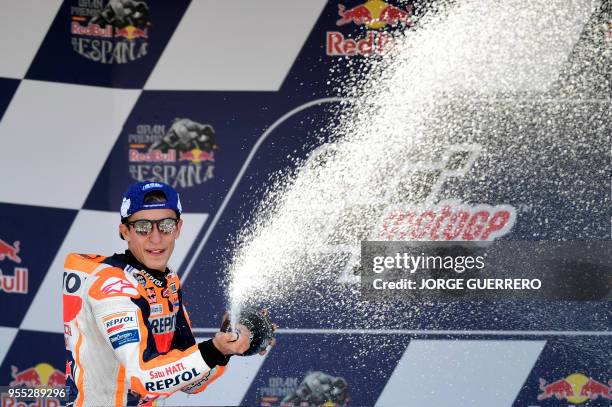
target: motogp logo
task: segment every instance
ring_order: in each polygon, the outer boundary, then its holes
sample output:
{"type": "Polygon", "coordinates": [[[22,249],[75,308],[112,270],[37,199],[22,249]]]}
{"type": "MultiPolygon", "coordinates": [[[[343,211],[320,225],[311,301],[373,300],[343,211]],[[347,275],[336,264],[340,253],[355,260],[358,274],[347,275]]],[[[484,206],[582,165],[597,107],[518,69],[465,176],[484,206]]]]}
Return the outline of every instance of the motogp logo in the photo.
{"type": "MultiPolygon", "coordinates": [[[[346,207],[345,213],[340,216],[336,224],[330,224],[326,233],[330,243],[326,252],[347,255],[349,259],[339,277],[339,282],[354,284],[359,283],[360,277],[353,272],[358,267],[360,260],[360,242],[367,240],[408,241],[492,241],[510,232],[516,221],[516,209],[509,204],[491,205],[484,203],[469,205],[457,200],[440,200],[439,195],[444,185],[451,180],[465,176],[471,169],[483,150],[479,144],[454,144],[446,147],[439,160],[428,162],[408,162],[398,171],[396,176],[388,181],[386,191],[379,196],[377,202],[354,202],[346,207]],[[343,225],[354,223],[351,219],[369,219],[374,221],[357,230],[351,230],[343,225]]],[[[315,162],[329,153],[333,153],[333,147],[325,146],[314,153],[310,159],[315,162]]]]}

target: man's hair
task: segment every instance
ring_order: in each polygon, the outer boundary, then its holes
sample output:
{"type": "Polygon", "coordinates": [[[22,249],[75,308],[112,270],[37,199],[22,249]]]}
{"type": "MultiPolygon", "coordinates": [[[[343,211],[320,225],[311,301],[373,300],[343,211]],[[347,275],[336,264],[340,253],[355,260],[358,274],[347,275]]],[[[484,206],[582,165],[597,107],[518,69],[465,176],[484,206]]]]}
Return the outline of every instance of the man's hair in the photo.
{"type": "Polygon", "coordinates": [[[166,196],[163,191],[158,190],[154,190],[146,194],[145,193],[144,200],[143,200],[145,204],[159,202],[166,202],[167,200],[166,196]]]}
{"type": "MultiPolygon", "coordinates": [[[[155,190],[145,194],[143,201],[144,204],[156,203],[161,202],[159,203],[167,202],[167,198],[164,192],[160,190],[155,190]]],[[[180,219],[180,214],[177,213],[177,219],[180,219]]]]}

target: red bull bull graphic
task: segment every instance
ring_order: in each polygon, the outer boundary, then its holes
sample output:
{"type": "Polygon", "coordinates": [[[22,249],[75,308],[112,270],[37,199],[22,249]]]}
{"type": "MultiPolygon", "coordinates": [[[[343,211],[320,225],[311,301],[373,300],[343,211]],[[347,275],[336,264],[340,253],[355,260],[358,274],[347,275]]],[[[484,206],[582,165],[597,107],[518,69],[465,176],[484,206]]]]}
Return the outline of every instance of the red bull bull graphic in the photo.
{"type": "Polygon", "coordinates": [[[145,1],[123,0],[110,0],[106,2],[97,0],[85,2],[79,1],[71,7],[71,19],[70,30],[73,50],[87,59],[104,64],[125,64],[141,58],[147,54],[148,50],[149,26],[149,7],[145,1]]]}
{"type": "Polygon", "coordinates": [[[359,25],[364,25],[369,28],[378,29],[382,28],[388,25],[392,26],[398,24],[411,25],[412,8],[408,6],[403,10],[379,0],[368,0],[365,4],[357,6],[348,10],[340,3],[338,13],[341,17],[335,24],[340,26],[352,23],[359,25]]]}
{"type": "Polygon", "coordinates": [[[176,118],[168,130],[164,124],[140,124],[136,126],[136,131],[128,136],[129,148],[128,153],[129,171],[133,179],[138,181],[149,180],[164,182],[175,187],[187,188],[200,185],[214,178],[216,151],[220,148],[215,141],[216,132],[210,124],[204,124],[185,118],[176,118]]]}
{"type": "Polygon", "coordinates": [[[46,385],[50,387],[60,387],[65,386],[66,380],[66,375],[59,370],[55,369],[54,370],[48,378],[47,381],[46,385]]]}
{"type": "Polygon", "coordinates": [[[372,13],[368,8],[363,5],[357,6],[348,10],[347,11],[344,5],[341,4],[337,7],[339,8],[338,13],[341,17],[336,23],[336,25],[340,26],[352,23],[359,25],[364,25],[369,23],[374,20],[372,13]]]}
{"type": "Polygon", "coordinates": [[[214,162],[214,152],[209,152],[198,149],[194,149],[187,152],[181,153],[179,161],[189,161],[195,163],[199,163],[205,161],[214,162]]]}
{"type": "MultiPolygon", "coordinates": [[[[24,267],[14,266],[12,275],[10,275],[1,268],[0,269],[0,292],[22,294],[27,294],[29,290],[28,285],[28,269],[24,267]]],[[[1,239],[0,240],[0,262],[10,261],[17,264],[21,264],[23,259],[17,254],[21,251],[20,241],[14,241],[12,245],[1,239]]],[[[5,264],[0,263],[0,267],[3,265],[5,264]]]]}
{"type": "Polygon", "coordinates": [[[608,380],[607,385],[591,378],[589,378],[588,382],[582,387],[579,395],[587,397],[591,400],[597,399],[600,397],[604,399],[612,399],[612,379],[608,380]]]}
{"type": "Polygon", "coordinates": [[[30,387],[42,385],[42,380],[40,375],[37,369],[33,367],[20,371],[16,366],[11,366],[11,375],[13,379],[9,384],[9,386],[26,386],[30,387]]]}
{"type": "Polygon", "coordinates": [[[133,26],[128,26],[123,28],[117,29],[115,32],[115,37],[121,37],[126,39],[131,40],[142,38],[148,38],[148,33],[147,28],[143,30],[133,26]]]}
{"type": "Polygon", "coordinates": [[[21,258],[17,254],[20,250],[20,242],[18,241],[13,242],[13,246],[0,239],[0,262],[8,258],[9,259],[16,263],[21,263],[21,258]]]}
{"type": "Polygon", "coordinates": [[[612,379],[605,384],[581,373],[575,373],[563,378],[550,383],[540,377],[540,382],[539,387],[541,392],[537,397],[538,400],[554,399],[559,400],[566,400],[574,404],[582,404],[589,400],[595,400],[599,399],[612,400],[612,379]]]}
{"type": "Polygon", "coordinates": [[[346,38],[342,32],[336,31],[330,31],[326,33],[326,53],[330,56],[353,56],[358,55],[365,56],[385,54],[393,49],[395,40],[392,34],[383,30],[387,27],[400,28],[412,26],[413,11],[411,6],[407,6],[403,9],[391,5],[381,0],[369,0],[348,10],[344,4],[338,4],[338,14],[340,18],[336,21],[336,25],[340,27],[352,24],[365,27],[367,30],[365,36],[360,38],[346,38]]]}

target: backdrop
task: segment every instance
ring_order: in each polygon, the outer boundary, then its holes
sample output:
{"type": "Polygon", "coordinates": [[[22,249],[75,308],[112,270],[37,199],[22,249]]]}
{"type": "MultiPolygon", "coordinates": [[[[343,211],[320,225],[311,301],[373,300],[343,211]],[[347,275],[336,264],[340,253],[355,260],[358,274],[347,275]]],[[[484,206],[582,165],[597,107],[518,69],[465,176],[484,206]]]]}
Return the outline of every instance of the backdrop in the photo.
{"type": "MultiPolygon", "coordinates": [[[[171,264],[180,272],[196,335],[202,340],[216,330],[227,303],[222,271],[228,246],[257,203],[273,172],[288,168],[316,146],[344,96],[341,79],[348,72],[384,50],[388,26],[406,24],[414,8],[410,2],[388,1],[393,18],[374,25],[361,17],[372,1],[206,0],[140,1],[134,19],[123,19],[109,11],[107,0],[2,0],[0,15],[0,206],[0,385],[19,385],[35,379],[51,386],[62,382],[64,367],[61,295],[63,260],[68,252],[111,254],[125,249],[116,232],[121,195],[130,183],[147,178],[171,183],[181,194],[186,221],[171,264]],[[185,128],[198,136],[185,141],[185,128]]],[[[403,323],[402,315],[411,307],[393,310],[379,328],[363,330],[358,316],[332,329],[315,309],[288,306],[279,316],[278,345],[267,357],[233,358],[228,373],[201,396],[174,395],[162,405],[280,405],[283,399],[330,405],[498,406],[557,405],[559,390],[542,386],[559,381],[575,386],[576,398],[561,397],[565,404],[609,405],[611,345],[609,301],[476,304],[470,311],[441,318],[443,305],[425,306],[417,322],[403,323]],[[590,400],[579,394],[588,379],[604,387],[590,400]]],[[[510,208],[514,220],[496,238],[516,240],[610,240],[609,138],[610,134],[610,64],[593,68],[582,99],[557,101],[565,108],[555,116],[541,103],[522,99],[501,117],[487,116],[476,133],[467,130],[442,144],[440,154],[428,156],[418,164],[435,175],[423,178],[419,202],[431,205],[443,200],[462,201],[471,208],[510,208]],[[546,130],[563,142],[581,139],[569,152],[561,148],[533,174],[524,174],[505,142],[536,127],[519,125],[525,117],[555,121],[546,130]],[[459,166],[448,158],[458,151],[464,159],[459,166]],[[486,191],[474,181],[489,176],[486,191]],[[574,177],[557,177],[562,171],[572,171],[574,177]],[[483,166],[482,155],[493,152],[483,166]]],[[[590,6],[569,20],[565,40],[571,44],[543,73],[548,87],[564,87],[566,71],[585,36],[596,32],[609,53],[610,16],[590,6]]],[[[535,132],[527,153],[535,161],[543,159],[535,132]]]]}

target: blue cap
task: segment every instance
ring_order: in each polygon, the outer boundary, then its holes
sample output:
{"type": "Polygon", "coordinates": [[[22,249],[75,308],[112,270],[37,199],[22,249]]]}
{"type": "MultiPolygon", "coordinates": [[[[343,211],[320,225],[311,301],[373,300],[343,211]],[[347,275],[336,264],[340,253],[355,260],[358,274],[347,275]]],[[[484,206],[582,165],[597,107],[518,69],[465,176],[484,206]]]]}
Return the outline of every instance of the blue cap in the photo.
{"type": "Polygon", "coordinates": [[[153,181],[145,181],[137,183],[131,185],[124,195],[120,211],[122,220],[141,210],[158,209],[169,209],[174,210],[179,218],[182,211],[179,195],[175,189],[165,183],[153,181]],[[166,202],[156,202],[144,203],[145,195],[153,191],[159,191],[163,192],[166,198],[166,202]]]}

